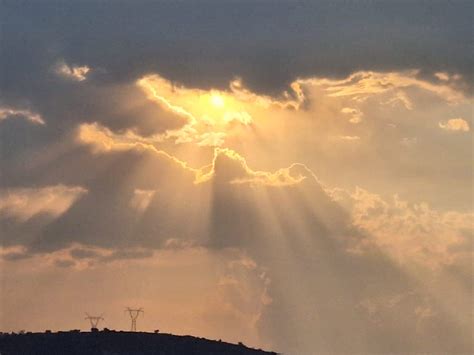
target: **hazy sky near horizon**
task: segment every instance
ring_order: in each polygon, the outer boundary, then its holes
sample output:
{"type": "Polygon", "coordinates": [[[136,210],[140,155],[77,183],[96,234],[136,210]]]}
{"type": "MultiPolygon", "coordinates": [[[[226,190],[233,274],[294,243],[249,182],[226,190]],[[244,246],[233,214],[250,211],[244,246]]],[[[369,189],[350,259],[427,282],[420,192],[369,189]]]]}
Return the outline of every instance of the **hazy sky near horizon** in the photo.
{"type": "Polygon", "coordinates": [[[0,331],[88,328],[83,312],[104,314],[106,328],[128,329],[125,307],[145,307],[145,317],[137,322],[139,329],[205,336],[293,354],[330,353],[472,353],[473,153],[472,72],[472,3],[468,1],[323,2],[219,1],[18,2],[4,0],[0,6],[0,302],[0,331]]]}

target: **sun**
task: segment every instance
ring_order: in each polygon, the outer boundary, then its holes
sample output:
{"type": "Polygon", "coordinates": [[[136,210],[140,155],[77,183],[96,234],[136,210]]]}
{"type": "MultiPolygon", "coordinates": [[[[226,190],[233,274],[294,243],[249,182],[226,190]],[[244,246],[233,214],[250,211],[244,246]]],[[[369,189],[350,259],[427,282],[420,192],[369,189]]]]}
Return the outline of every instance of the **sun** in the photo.
{"type": "Polygon", "coordinates": [[[210,100],[213,106],[217,108],[223,108],[224,106],[224,99],[220,94],[214,93],[212,94],[211,95],[210,100]]]}

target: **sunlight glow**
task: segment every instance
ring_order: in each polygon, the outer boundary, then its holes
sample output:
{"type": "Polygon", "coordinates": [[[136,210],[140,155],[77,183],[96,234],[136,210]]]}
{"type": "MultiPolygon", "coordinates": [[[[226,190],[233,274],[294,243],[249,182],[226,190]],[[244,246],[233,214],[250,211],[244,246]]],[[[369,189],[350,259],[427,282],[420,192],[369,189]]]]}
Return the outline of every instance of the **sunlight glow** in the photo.
{"type": "Polygon", "coordinates": [[[213,106],[217,108],[223,108],[225,103],[223,97],[220,95],[216,93],[213,93],[210,99],[213,106]]]}

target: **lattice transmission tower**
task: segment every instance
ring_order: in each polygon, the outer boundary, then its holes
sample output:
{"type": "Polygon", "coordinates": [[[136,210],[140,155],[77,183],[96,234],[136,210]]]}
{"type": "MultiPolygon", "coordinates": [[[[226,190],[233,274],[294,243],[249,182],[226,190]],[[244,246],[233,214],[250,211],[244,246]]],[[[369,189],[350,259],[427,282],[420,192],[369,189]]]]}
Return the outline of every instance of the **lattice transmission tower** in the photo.
{"type": "Polygon", "coordinates": [[[99,322],[105,319],[101,316],[103,315],[97,316],[90,316],[87,312],[86,315],[85,319],[90,321],[91,327],[92,328],[98,328],[99,322]]]}
{"type": "Polygon", "coordinates": [[[136,323],[138,316],[139,318],[140,313],[144,315],[144,311],[142,308],[136,309],[134,309],[127,307],[125,311],[126,312],[128,312],[131,319],[131,331],[135,332],[136,330],[136,323]]]}

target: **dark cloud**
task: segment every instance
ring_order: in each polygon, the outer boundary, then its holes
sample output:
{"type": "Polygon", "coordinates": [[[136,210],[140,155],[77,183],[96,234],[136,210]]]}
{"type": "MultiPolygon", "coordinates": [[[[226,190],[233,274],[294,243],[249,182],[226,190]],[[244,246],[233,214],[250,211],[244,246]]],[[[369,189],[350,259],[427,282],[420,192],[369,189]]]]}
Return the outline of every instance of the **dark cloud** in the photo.
{"type": "Polygon", "coordinates": [[[57,259],[59,260],[55,260],[54,265],[61,268],[69,268],[74,266],[75,264],[76,263],[72,260],[64,259],[57,259]]]}
{"type": "Polygon", "coordinates": [[[75,248],[69,251],[69,253],[72,258],[77,259],[86,259],[98,257],[100,254],[96,251],[92,249],[79,248],[75,248]]]}
{"type": "Polygon", "coordinates": [[[15,245],[27,245],[34,242],[41,230],[55,219],[51,216],[44,213],[40,213],[25,221],[19,221],[18,219],[8,216],[2,215],[0,218],[0,228],[2,232],[0,240],[2,244],[6,246],[15,245]]]}
{"type": "MultiPolygon", "coordinates": [[[[74,242],[113,248],[122,246],[145,246],[160,247],[168,238],[192,238],[193,234],[201,235],[197,231],[182,223],[182,215],[197,214],[200,188],[194,188],[193,182],[195,177],[193,172],[184,168],[167,155],[144,151],[112,152],[104,154],[93,154],[90,150],[77,149],[47,165],[49,170],[43,181],[42,176],[45,166],[40,165],[37,169],[27,170],[20,178],[25,183],[36,181],[48,185],[60,183],[84,186],[88,193],[81,197],[60,217],[32,234],[37,236],[31,240],[30,246],[36,250],[49,251],[64,247],[74,242]],[[152,198],[146,211],[139,211],[132,204],[135,194],[135,189],[158,189],[156,196],[152,198]],[[182,203],[188,199],[195,202],[191,204],[182,203]]],[[[25,225],[21,223],[10,229],[9,234],[17,234],[19,228],[24,229],[25,225]]]]}
{"type": "Polygon", "coordinates": [[[64,58],[69,65],[85,65],[103,70],[95,79],[127,83],[148,72],[157,72],[169,78],[194,86],[206,87],[213,86],[224,87],[235,75],[242,76],[245,82],[257,91],[280,92],[296,77],[319,75],[344,75],[360,69],[387,70],[410,68],[421,68],[427,71],[444,71],[461,73],[472,83],[472,69],[470,50],[472,3],[468,1],[444,2],[349,3],[329,2],[297,2],[273,4],[266,3],[201,1],[197,2],[120,2],[113,5],[100,2],[67,2],[30,3],[3,1],[2,70],[2,88],[7,91],[21,91],[26,96],[45,82],[44,72],[58,59],[64,58]]]}
{"type": "Polygon", "coordinates": [[[126,260],[133,259],[138,259],[149,258],[154,255],[152,250],[137,249],[139,250],[130,249],[128,250],[119,250],[115,251],[111,254],[103,257],[104,258],[101,258],[102,261],[107,262],[126,259],[126,260]]]}
{"type": "Polygon", "coordinates": [[[22,251],[18,251],[14,252],[11,252],[7,253],[2,256],[2,259],[8,261],[16,261],[24,259],[29,258],[31,255],[26,252],[22,251]]]}
{"type": "Polygon", "coordinates": [[[71,258],[80,260],[83,259],[91,259],[95,261],[104,262],[109,262],[119,260],[141,259],[148,258],[153,256],[153,250],[147,249],[121,249],[110,251],[107,253],[102,253],[95,249],[92,248],[76,247],[69,251],[71,258]]]}

